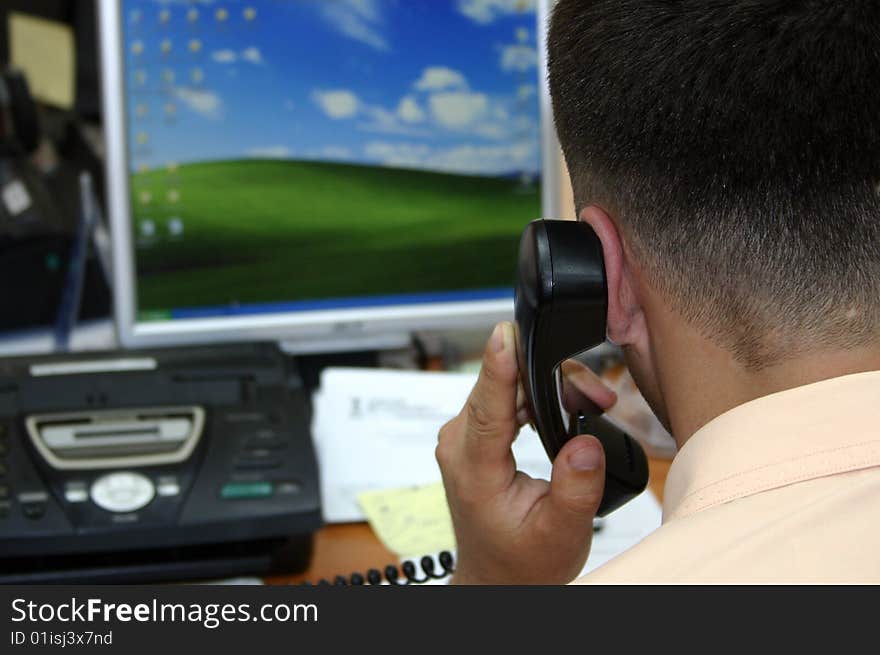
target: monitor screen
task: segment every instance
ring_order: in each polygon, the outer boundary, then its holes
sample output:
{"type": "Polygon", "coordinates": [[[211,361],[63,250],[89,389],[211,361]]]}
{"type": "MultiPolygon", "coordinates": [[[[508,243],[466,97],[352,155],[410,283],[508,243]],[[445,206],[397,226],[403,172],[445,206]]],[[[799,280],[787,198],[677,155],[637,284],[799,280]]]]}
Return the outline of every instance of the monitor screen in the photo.
{"type": "Polygon", "coordinates": [[[121,197],[111,204],[119,237],[113,246],[126,252],[116,273],[117,301],[126,315],[120,326],[124,341],[200,341],[242,334],[240,327],[264,325],[263,334],[295,335],[297,325],[329,326],[341,318],[395,318],[478,316],[485,309],[510,305],[518,239],[524,224],[547,210],[542,121],[543,76],[536,0],[315,0],[225,1],[122,0],[113,11],[104,11],[103,33],[116,33],[117,88],[104,88],[120,120],[110,121],[109,148],[118,145],[123,176],[110,186],[121,197]]]}

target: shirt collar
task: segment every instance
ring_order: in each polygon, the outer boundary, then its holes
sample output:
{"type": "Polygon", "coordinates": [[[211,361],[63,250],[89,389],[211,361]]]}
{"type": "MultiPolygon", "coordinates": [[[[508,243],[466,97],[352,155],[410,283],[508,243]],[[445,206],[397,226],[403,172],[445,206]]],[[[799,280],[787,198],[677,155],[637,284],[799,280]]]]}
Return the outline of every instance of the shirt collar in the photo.
{"type": "Polygon", "coordinates": [[[880,465],[880,370],[834,378],[768,395],[748,402],[723,413],[699,429],[685,444],[676,456],[668,474],[664,491],[663,522],[673,520],[735,499],[806,480],[880,465]]]}

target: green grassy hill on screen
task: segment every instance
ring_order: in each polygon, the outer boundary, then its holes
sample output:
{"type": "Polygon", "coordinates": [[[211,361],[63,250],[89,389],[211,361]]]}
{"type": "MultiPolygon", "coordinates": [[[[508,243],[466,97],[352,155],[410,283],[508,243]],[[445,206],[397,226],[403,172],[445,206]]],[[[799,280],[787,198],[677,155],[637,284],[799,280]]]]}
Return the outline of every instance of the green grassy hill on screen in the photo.
{"type": "Polygon", "coordinates": [[[539,183],[525,189],[518,180],[330,163],[270,160],[244,160],[181,165],[173,174],[159,169],[134,175],[132,187],[137,251],[139,307],[141,311],[226,304],[512,286],[518,237],[525,223],[540,215],[539,183]],[[167,222],[172,215],[181,218],[185,229],[182,238],[169,237],[167,222]],[[140,221],[149,218],[156,224],[155,237],[138,239],[140,221]],[[179,189],[180,198],[173,204],[167,199],[169,188],[179,189]],[[148,206],[138,204],[144,190],[154,199],[148,206]]]}

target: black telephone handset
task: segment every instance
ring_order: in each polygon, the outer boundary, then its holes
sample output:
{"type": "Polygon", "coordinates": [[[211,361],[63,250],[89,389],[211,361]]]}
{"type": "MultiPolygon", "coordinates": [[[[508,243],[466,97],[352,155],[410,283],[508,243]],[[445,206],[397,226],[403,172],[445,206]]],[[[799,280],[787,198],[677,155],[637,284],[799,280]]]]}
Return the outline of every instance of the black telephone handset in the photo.
{"type": "Polygon", "coordinates": [[[526,226],[520,243],[515,308],[518,359],[521,379],[529,402],[533,424],[551,461],[569,439],[579,434],[591,434],[599,439],[605,451],[606,471],[604,494],[597,515],[605,516],[641,493],[648,483],[648,468],[646,456],[639,442],[599,415],[596,408],[584,408],[567,419],[561,400],[561,365],[563,361],[604,342],[606,337],[607,291],[601,242],[587,223],[563,220],[536,220],[526,226]]]}

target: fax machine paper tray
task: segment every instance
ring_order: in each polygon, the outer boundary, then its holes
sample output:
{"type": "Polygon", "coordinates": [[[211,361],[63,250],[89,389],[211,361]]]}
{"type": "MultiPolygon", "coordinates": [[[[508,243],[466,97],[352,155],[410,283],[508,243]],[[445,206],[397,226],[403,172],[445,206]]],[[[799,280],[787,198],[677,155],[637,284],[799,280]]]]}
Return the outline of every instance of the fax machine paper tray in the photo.
{"type": "Polygon", "coordinates": [[[52,467],[59,470],[96,469],[172,464],[186,460],[192,453],[200,438],[204,427],[205,411],[199,406],[123,410],[91,411],[34,415],[26,419],[27,432],[34,446],[52,467]]]}

